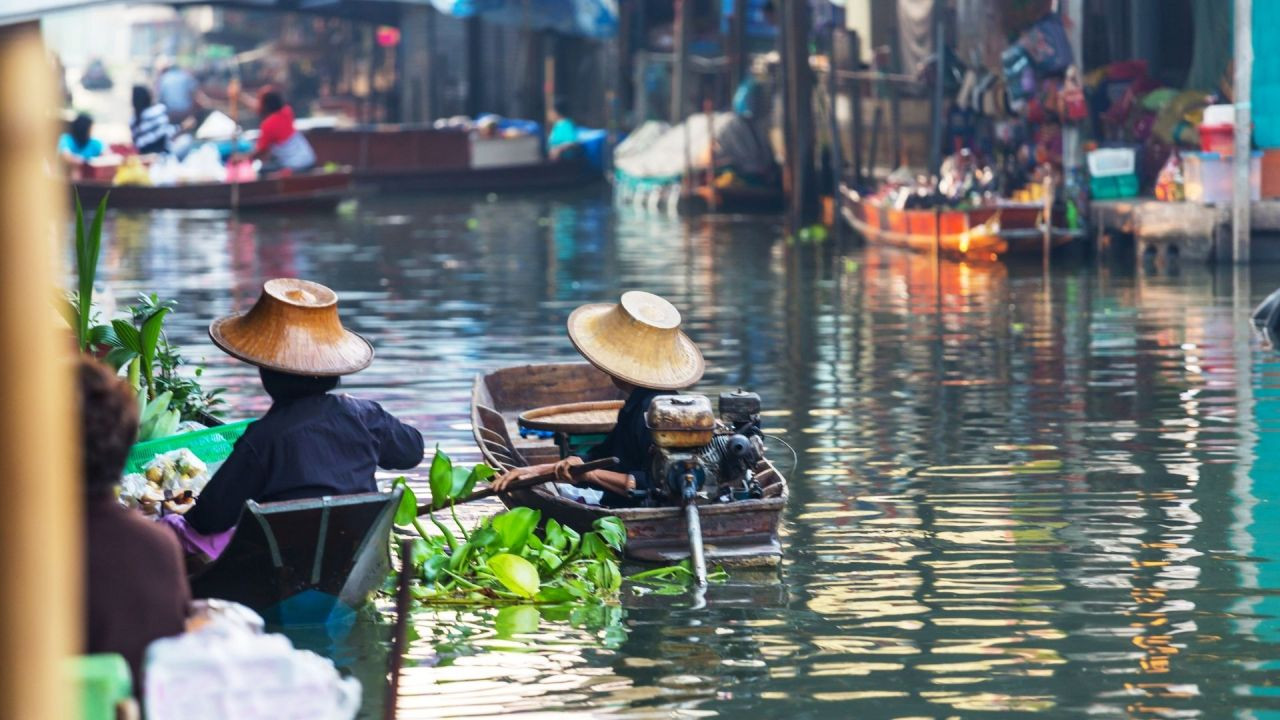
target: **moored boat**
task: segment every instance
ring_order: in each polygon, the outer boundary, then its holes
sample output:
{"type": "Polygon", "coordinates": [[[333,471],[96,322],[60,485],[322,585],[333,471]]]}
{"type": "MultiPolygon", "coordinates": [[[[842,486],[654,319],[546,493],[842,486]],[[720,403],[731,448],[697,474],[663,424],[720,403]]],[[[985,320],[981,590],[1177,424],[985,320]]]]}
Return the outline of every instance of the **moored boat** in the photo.
{"type": "MultiPolygon", "coordinates": [[[[527,411],[548,406],[593,404],[597,409],[612,408],[614,416],[624,397],[607,375],[585,362],[519,366],[477,376],[473,387],[472,406],[473,433],[486,462],[501,469],[559,460],[562,438],[548,437],[546,433],[520,433],[519,416],[527,411]]],[[[787,481],[767,459],[757,464],[755,478],[763,490],[764,497],[698,505],[707,563],[730,565],[776,565],[780,560],[779,522],[787,499],[787,481]]],[[[507,507],[527,506],[541,511],[544,518],[553,518],[582,532],[603,516],[617,516],[627,528],[626,556],[635,560],[664,563],[676,562],[689,556],[688,535],[684,512],[679,506],[612,508],[586,504],[561,495],[553,483],[501,496],[507,507]]],[[[591,431],[606,431],[613,423],[606,421],[587,425],[591,431]]]]}
{"type": "Polygon", "coordinates": [[[525,189],[553,189],[581,185],[601,178],[585,156],[562,160],[550,160],[543,157],[541,135],[531,134],[513,137],[479,138],[464,130],[400,125],[377,125],[351,128],[314,128],[306,133],[320,163],[334,163],[352,168],[357,182],[391,190],[440,191],[505,191],[525,189]]]}
{"type": "Polygon", "coordinates": [[[110,206],[114,209],[167,209],[316,210],[331,209],[353,193],[353,174],[348,170],[322,171],[276,176],[238,183],[212,182],[165,185],[113,185],[110,181],[84,180],[75,182],[72,186],[85,206],[94,206],[105,194],[110,193],[110,206]]]}
{"type": "MultiPolygon", "coordinates": [[[[1010,202],[964,209],[903,209],[895,207],[879,198],[863,196],[846,186],[841,186],[841,208],[844,221],[870,243],[901,247],[931,254],[935,249],[948,256],[979,259],[995,259],[1008,255],[1032,255],[1044,253],[1045,234],[1041,219],[1044,212],[1041,204],[1010,202]]],[[[1054,226],[1050,230],[1050,249],[1062,246],[1081,236],[1081,231],[1054,226]]]]}

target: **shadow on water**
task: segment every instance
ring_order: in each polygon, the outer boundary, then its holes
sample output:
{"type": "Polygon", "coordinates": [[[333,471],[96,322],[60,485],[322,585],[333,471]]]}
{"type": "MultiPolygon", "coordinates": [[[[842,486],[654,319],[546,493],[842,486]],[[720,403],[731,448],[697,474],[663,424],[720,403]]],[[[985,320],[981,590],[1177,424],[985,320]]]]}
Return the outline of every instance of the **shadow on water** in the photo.
{"type": "MultiPolygon", "coordinates": [[[[331,218],[232,218],[219,214],[161,213],[114,216],[103,271],[117,300],[151,288],[180,301],[172,334],[230,393],[240,416],[266,407],[252,371],[215,351],[204,332],[210,318],[251,304],[263,278],[299,274],[337,289],[345,321],[372,340],[379,353],[373,367],[344,384],[420,425],[428,439],[467,463],[477,460],[466,422],[473,374],[516,363],[576,358],[562,327],[573,306],[641,287],[670,297],[709,360],[704,392],[746,385],[764,395],[769,427],[799,454],[784,531],[785,559],[777,575],[712,592],[710,608],[692,611],[688,598],[627,597],[620,609],[419,610],[402,687],[401,717],[484,716],[515,712],[530,716],[975,717],[1050,713],[1107,717],[1277,717],[1280,609],[1276,524],[1280,362],[1247,332],[1248,308],[1280,283],[1280,268],[1260,267],[1242,275],[1189,265],[1142,270],[1068,260],[1053,267],[956,263],[842,243],[789,245],[778,222],[762,218],[680,221],[614,209],[601,194],[373,199],[331,218]]],[[[327,653],[366,682],[367,716],[378,717],[386,626],[367,619],[344,642],[299,632],[299,642],[327,653]]]]}

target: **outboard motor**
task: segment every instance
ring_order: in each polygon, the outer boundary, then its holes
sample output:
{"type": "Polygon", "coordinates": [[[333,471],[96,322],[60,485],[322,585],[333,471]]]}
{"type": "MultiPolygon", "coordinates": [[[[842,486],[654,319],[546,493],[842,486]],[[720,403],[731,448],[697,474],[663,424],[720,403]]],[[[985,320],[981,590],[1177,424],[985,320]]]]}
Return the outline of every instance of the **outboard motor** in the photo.
{"type": "Polygon", "coordinates": [[[1270,294],[1253,312],[1251,318],[1256,328],[1268,331],[1274,336],[1280,333],[1280,288],[1270,294]]]}
{"type": "Polygon", "coordinates": [[[764,456],[760,417],[761,402],[757,394],[738,390],[719,397],[720,424],[712,412],[709,399],[700,395],[659,396],[654,398],[646,414],[646,423],[654,442],[650,455],[651,503],[658,505],[679,505],[685,509],[695,576],[705,585],[705,565],[697,506],[700,501],[730,502],[763,497],[763,491],[754,478],[755,468],[764,456]]]}

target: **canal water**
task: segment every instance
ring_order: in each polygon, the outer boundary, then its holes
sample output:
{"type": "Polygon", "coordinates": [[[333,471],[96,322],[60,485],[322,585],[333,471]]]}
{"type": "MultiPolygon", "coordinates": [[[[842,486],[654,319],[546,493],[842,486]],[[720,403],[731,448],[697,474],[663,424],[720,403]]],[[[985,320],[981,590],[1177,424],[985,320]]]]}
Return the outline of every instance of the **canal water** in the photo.
{"type": "MultiPolygon", "coordinates": [[[[264,278],[298,275],[336,288],[345,320],[378,348],[374,366],[344,384],[421,426],[427,440],[466,462],[477,460],[468,425],[469,391],[474,374],[512,364],[576,358],[562,328],[572,307],[642,288],[671,298],[708,359],[707,394],[743,385],[762,393],[771,429],[795,449],[772,455],[793,481],[784,530],[785,560],[778,573],[736,574],[697,610],[689,597],[624,597],[621,606],[572,610],[418,611],[400,701],[401,718],[493,716],[887,718],[1017,717],[1033,713],[1106,718],[1278,718],[1280,708],[1280,359],[1252,333],[1246,319],[1251,306],[1280,284],[1280,267],[1215,273],[1197,266],[1139,272],[1079,261],[1054,268],[942,262],[845,242],[788,242],[778,221],[766,218],[685,221],[613,208],[605,194],[366,199],[334,216],[288,217],[167,212],[113,215],[103,256],[105,282],[120,304],[144,288],[179,300],[170,335],[213,383],[228,385],[236,417],[265,408],[253,371],[214,350],[204,331],[212,317],[251,305],[264,278]]],[[[292,630],[296,642],[327,654],[366,683],[366,717],[380,717],[389,614],[370,613],[353,627],[292,630]]]]}

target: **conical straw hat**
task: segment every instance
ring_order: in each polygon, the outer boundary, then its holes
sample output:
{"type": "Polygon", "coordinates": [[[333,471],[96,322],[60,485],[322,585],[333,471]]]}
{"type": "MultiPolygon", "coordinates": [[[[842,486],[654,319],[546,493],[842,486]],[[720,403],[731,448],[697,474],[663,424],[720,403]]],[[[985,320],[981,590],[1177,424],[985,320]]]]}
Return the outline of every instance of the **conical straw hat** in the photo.
{"type": "Polygon", "coordinates": [[[277,371],[308,376],[335,376],[355,373],[371,364],[374,352],[369,342],[359,335],[344,328],[337,313],[337,294],[327,287],[305,280],[282,278],[267,281],[257,302],[249,311],[217,319],[210,326],[209,333],[213,342],[227,353],[250,364],[277,371]]]}
{"type": "Polygon", "coordinates": [[[665,390],[683,389],[697,382],[704,374],[705,362],[697,346],[680,330],[681,318],[679,311],[665,299],[647,292],[633,291],[623,294],[618,304],[591,304],[577,308],[568,319],[568,333],[573,344],[586,359],[603,371],[630,384],[650,389],[665,390]]]}

